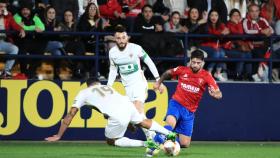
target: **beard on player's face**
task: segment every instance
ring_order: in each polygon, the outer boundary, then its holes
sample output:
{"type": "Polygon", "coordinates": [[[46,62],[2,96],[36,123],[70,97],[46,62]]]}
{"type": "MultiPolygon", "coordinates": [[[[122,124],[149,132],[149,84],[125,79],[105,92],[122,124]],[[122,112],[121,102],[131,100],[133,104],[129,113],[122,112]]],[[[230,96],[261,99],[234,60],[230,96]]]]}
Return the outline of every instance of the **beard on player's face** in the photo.
{"type": "Polygon", "coordinates": [[[199,66],[191,66],[191,68],[192,72],[196,73],[202,68],[199,66]]]}
{"type": "Polygon", "coordinates": [[[117,45],[119,49],[120,50],[124,50],[126,47],[127,43],[121,42],[122,43],[117,43],[117,45]]]}
{"type": "Polygon", "coordinates": [[[199,71],[201,69],[196,67],[191,67],[193,73],[194,72],[195,73],[199,71]]]}

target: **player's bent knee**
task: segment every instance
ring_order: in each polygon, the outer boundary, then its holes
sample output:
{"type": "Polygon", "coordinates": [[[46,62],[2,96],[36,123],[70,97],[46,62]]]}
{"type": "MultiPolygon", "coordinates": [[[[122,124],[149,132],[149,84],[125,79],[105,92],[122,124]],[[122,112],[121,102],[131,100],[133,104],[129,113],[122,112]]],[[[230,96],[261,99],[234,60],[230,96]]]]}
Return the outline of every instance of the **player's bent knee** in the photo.
{"type": "Polygon", "coordinates": [[[190,146],[190,142],[180,142],[181,149],[182,148],[189,148],[190,146]]]}
{"type": "Polygon", "coordinates": [[[114,139],[106,138],[106,141],[108,145],[115,146],[115,140],[114,139]]]}

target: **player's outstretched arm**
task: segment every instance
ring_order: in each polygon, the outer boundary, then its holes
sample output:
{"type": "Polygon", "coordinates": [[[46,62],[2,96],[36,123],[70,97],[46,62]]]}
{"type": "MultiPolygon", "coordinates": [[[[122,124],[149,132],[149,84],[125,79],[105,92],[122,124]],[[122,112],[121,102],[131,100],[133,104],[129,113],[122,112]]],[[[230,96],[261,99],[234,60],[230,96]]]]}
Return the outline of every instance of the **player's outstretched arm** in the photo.
{"type": "Polygon", "coordinates": [[[222,93],[219,89],[215,89],[212,87],[208,87],[208,89],[210,96],[211,96],[216,99],[221,99],[222,97],[222,93]]]}
{"type": "Polygon", "coordinates": [[[118,68],[117,67],[111,59],[110,60],[110,66],[108,79],[107,84],[109,86],[113,86],[113,84],[118,74],[118,68]]]}
{"type": "Polygon", "coordinates": [[[168,70],[164,72],[160,78],[160,79],[155,82],[153,86],[154,90],[159,90],[161,94],[163,92],[163,88],[161,88],[162,82],[166,79],[167,79],[171,78],[172,74],[171,76],[171,70],[168,70]]]}
{"type": "Polygon", "coordinates": [[[61,123],[60,129],[59,130],[57,134],[50,137],[45,138],[46,141],[50,141],[51,142],[60,140],[66,130],[70,124],[73,118],[76,114],[78,112],[78,108],[74,107],[72,107],[68,113],[64,118],[61,123]]]}

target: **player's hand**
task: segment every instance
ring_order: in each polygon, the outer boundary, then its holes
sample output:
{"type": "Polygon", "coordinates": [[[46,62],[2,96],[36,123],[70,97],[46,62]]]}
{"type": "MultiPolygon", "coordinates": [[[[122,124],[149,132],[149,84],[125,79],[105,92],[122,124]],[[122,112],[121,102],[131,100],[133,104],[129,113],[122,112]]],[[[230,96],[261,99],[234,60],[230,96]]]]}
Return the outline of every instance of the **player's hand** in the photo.
{"type": "Polygon", "coordinates": [[[159,90],[160,94],[162,94],[164,90],[164,85],[162,84],[157,83],[159,82],[155,82],[153,86],[153,89],[156,90],[154,91],[159,90]]]}
{"type": "Polygon", "coordinates": [[[57,135],[53,135],[53,136],[45,138],[46,141],[53,142],[60,140],[61,137],[57,135]]]}
{"type": "Polygon", "coordinates": [[[212,87],[208,87],[208,91],[211,96],[213,96],[215,92],[214,93],[214,88],[212,87]]]}
{"type": "Polygon", "coordinates": [[[160,84],[157,82],[155,82],[153,86],[154,91],[155,90],[159,90],[160,84]]]}
{"type": "Polygon", "coordinates": [[[164,87],[166,87],[162,84],[161,83],[158,89],[161,95],[164,91],[164,87]]]}
{"type": "Polygon", "coordinates": [[[210,95],[210,96],[214,97],[216,99],[221,99],[222,98],[222,94],[219,89],[216,89],[216,90],[212,87],[208,87],[208,91],[210,95]]]}
{"type": "Polygon", "coordinates": [[[26,35],[25,31],[22,29],[21,29],[19,33],[19,37],[22,38],[24,38],[26,35]]]}

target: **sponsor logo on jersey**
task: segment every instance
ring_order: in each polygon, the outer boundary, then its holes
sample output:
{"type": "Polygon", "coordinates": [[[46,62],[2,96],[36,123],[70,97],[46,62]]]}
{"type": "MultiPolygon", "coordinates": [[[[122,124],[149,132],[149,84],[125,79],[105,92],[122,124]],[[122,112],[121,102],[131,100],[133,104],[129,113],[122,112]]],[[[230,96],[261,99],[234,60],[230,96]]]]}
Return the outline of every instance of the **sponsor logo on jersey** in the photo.
{"type": "Polygon", "coordinates": [[[182,89],[186,90],[186,91],[194,93],[198,93],[200,89],[200,88],[187,84],[183,83],[181,83],[181,85],[182,89]]]}

